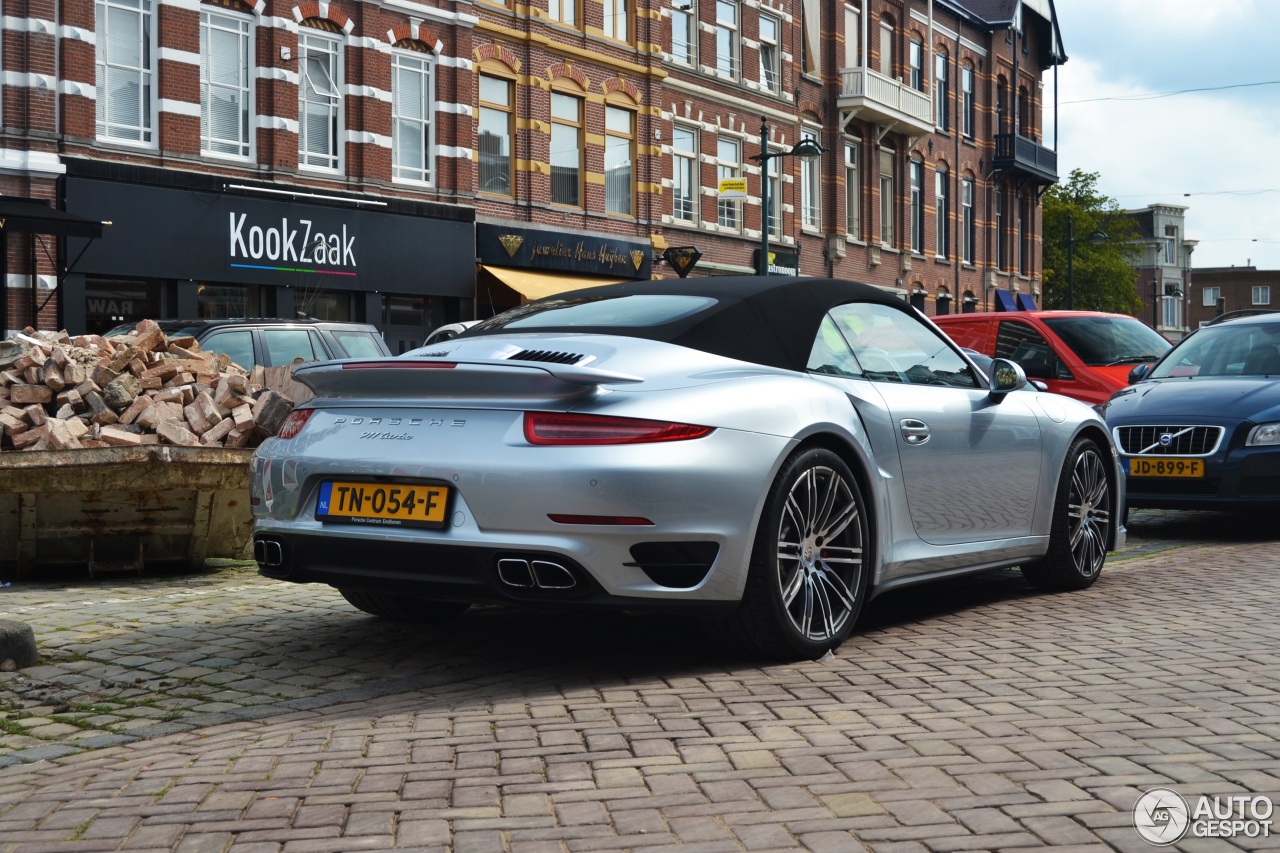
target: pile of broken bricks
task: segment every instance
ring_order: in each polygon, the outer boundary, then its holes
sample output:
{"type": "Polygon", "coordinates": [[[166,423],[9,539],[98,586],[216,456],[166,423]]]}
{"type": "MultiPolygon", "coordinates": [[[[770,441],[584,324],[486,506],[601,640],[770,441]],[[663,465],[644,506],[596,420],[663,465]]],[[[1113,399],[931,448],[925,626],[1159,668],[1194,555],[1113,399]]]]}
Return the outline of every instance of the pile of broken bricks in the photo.
{"type": "Polygon", "coordinates": [[[279,430],[296,402],[268,387],[268,371],[258,365],[248,369],[230,362],[226,355],[202,351],[192,336],[168,338],[153,320],[142,320],[132,334],[109,337],[28,330],[0,343],[0,451],[25,450],[33,451],[156,444],[250,449],[279,430]]]}

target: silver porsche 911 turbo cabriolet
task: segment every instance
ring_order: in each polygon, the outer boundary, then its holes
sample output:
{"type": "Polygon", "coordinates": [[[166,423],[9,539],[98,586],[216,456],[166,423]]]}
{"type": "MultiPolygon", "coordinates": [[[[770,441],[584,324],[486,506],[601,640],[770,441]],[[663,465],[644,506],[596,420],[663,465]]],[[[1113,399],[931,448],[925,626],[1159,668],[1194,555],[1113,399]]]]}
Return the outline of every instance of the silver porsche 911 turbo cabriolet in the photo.
{"type": "Polygon", "coordinates": [[[397,619],[442,620],[478,602],[584,607],[702,609],[732,639],[757,655],[817,657],[846,638],[869,597],[905,584],[1016,565],[1035,586],[1060,590],[1086,588],[1097,579],[1108,550],[1122,546],[1123,480],[1103,421],[1083,403],[1032,389],[1017,364],[996,358],[986,376],[921,314],[897,297],[866,285],[825,279],[743,277],[640,282],[590,288],[532,302],[478,324],[459,337],[393,358],[351,359],[300,366],[293,376],[315,392],[254,455],[252,483],[255,556],[262,574],[284,581],[329,583],[360,611],[397,619]]]}

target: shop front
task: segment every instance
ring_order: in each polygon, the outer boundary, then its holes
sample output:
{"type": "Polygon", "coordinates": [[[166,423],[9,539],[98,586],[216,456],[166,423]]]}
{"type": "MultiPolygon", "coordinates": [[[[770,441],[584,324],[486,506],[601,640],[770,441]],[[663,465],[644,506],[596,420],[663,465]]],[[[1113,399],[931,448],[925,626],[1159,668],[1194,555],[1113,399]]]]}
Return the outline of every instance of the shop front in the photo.
{"type": "Polygon", "coordinates": [[[103,238],[91,241],[67,239],[67,273],[60,287],[60,325],[69,331],[98,333],[145,318],[306,317],[374,323],[394,353],[418,346],[432,327],[472,316],[475,275],[473,210],[466,208],[365,196],[347,196],[229,179],[134,167],[97,168],[71,165],[62,181],[66,210],[81,217],[113,223],[103,238]]]}
{"type": "Polygon", "coordinates": [[[476,293],[476,317],[487,317],[530,300],[597,285],[652,278],[652,247],[650,241],[630,240],[615,236],[561,231],[479,222],[476,226],[476,254],[478,262],[476,293]]]}

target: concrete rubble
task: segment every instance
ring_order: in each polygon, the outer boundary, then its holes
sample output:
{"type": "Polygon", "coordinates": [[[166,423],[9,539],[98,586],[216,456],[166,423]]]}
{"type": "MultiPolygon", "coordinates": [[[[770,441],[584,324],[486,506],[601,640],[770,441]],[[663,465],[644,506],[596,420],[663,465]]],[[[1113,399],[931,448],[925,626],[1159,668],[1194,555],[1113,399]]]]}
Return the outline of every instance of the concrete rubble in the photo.
{"type": "Polygon", "coordinates": [[[230,362],[226,355],[202,351],[193,336],[167,337],[153,320],[142,320],[132,334],[107,338],[96,335],[69,336],[67,332],[27,331],[0,343],[0,451],[51,450],[155,444],[239,448],[252,448],[279,430],[297,401],[268,386],[288,387],[291,368],[246,368],[230,362]]]}

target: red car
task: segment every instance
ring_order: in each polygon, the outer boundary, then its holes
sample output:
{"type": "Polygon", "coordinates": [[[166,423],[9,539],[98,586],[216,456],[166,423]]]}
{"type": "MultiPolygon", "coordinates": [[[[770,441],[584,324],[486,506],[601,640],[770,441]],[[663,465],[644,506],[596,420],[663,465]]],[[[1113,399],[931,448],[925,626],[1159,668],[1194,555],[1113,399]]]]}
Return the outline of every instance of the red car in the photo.
{"type": "Polygon", "coordinates": [[[1129,384],[1129,374],[1135,365],[1155,361],[1172,347],[1167,340],[1148,326],[1130,315],[1083,311],[1019,311],[943,315],[931,318],[956,343],[994,358],[1005,358],[1018,362],[1029,378],[1044,381],[1049,391],[1072,397],[1092,405],[1104,402],[1117,390],[1129,384]]]}

